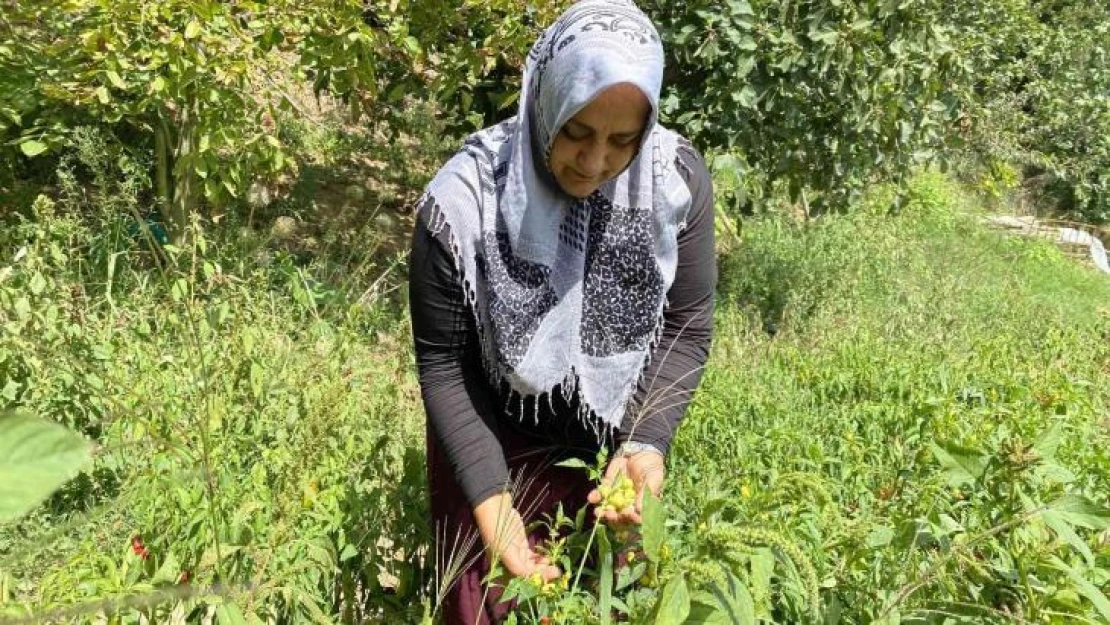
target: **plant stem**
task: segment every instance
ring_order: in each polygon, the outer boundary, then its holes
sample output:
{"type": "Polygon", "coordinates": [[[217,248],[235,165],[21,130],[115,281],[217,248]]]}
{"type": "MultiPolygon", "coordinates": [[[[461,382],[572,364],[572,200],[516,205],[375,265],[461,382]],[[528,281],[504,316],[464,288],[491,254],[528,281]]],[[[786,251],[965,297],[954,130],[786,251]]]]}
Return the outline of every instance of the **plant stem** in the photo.
{"type": "Polygon", "coordinates": [[[596,520],[591,532],[585,549],[582,558],[578,571],[575,577],[573,585],[577,588],[578,584],[591,548],[599,525],[601,524],[601,520],[596,520]]]}

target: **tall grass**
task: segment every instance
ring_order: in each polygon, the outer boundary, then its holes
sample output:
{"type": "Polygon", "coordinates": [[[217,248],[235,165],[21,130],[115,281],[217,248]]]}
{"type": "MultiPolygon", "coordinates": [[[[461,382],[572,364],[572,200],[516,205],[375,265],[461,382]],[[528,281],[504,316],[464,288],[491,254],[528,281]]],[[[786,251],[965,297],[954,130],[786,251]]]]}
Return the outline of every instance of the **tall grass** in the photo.
{"type": "MultiPolygon", "coordinates": [[[[1110,488],[1109,424],[1104,421],[1110,401],[1110,280],[1068,259],[1048,245],[1008,239],[981,226],[978,212],[960,189],[939,175],[927,174],[912,183],[909,202],[899,215],[886,217],[890,196],[880,190],[854,215],[826,218],[808,226],[773,218],[747,225],[742,245],[726,260],[713,361],[694,407],[681,428],[672,455],[671,498],[694,525],[724,492],[739,523],[777,530],[796,538],[816,561],[829,608],[853,623],[878,618],[885,603],[934,563],[936,552],[923,546],[965,532],[984,531],[1017,515],[985,486],[951,488],[930,445],[950,442],[999,456],[1058,427],[1065,433],[1056,457],[1076,478],[1075,485],[1104,504],[1110,488]]],[[[1055,609],[1050,591],[1024,589],[1050,549],[1017,532],[982,549],[975,564],[997,578],[954,561],[937,582],[902,601],[924,614],[952,603],[1012,607],[1043,618],[1055,609]],[[1013,579],[1002,573],[1008,560],[1013,579]]],[[[997,480],[1030,487],[1019,496],[1053,498],[1064,486],[1016,473],[997,480]]],[[[1089,534],[1084,540],[1095,549],[1099,538],[1089,534]]]]}

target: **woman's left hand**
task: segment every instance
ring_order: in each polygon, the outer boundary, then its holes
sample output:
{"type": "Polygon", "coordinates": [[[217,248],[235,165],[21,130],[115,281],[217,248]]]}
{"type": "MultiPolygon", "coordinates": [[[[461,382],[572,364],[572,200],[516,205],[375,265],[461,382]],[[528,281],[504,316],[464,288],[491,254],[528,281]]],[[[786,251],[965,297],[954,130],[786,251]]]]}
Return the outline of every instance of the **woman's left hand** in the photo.
{"type": "MultiPolygon", "coordinates": [[[[619,456],[610,461],[602,481],[602,485],[613,486],[622,475],[632,480],[636,493],[634,505],[617,511],[594,508],[599,520],[607,524],[618,526],[637,525],[642,522],[641,515],[644,489],[648,487],[657,498],[660,494],[665,476],[665,462],[662,454],[652,451],[643,451],[629,456],[619,456]]],[[[603,498],[599,490],[595,488],[588,494],[588,501],[596,506],[602,502],[603,498]]]]}

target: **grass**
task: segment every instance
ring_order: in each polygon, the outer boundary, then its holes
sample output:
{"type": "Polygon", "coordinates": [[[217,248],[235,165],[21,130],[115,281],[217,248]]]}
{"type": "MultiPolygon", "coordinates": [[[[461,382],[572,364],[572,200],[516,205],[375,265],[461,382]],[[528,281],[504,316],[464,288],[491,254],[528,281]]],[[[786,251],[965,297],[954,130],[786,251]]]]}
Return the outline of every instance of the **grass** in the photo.
{"type": "MultiPolygon", "coordinates": [[[[723,258],[716,340],[703,386],[673,445],[666,496],[676,563],[704,562],[708,553],[729,562],[750,590],[756,616],[778,622],[808,622],[815,600],[823,622],[933,622],[937,613],[959,614],[969,622],[1069,622],[1100,619],[1095,591],[1110,579],[1110,550],[1097,531],[1110,487],[1110,282],[1042,243],[1009,239],[980,226],[975,201],[939,174],[923,174],[912,183],[908,203],[891,217],[891,193],[879,188],[851,215],[824,217],[807,226],[774,216],[749,221],[723,258]],[[1072,531],[1091,557],[1039,517],[1022,515],[1067,493],[1092,498],[1088,521],[1072,531]],[[1087,585],[1071,583],[1052,558],[1065,562],[1087,585]],[[955,457],[984,470],[963,480],[955,457]]],[[[5,230],[0,265],[14,270],[0,285],[0,390],[10,381],[0,405],[18,405],[81,429],[101,444],[94,468],[18,525],[0,529],[0,621],[62,609],[67,619],[92,620],[113,610],[102,600],[175,590],[186,571],[197,596],[124,611],[126,621],[167,619],[174,604],[192,619],[252,614],[271,621],[419,621],[436,576],[427,554],[433,539],[425,520],[423,421],[401,298],[358,302],[356,285],[334,283],[335,266],[301,262],[231,228],[198,237],[198,248],[176,251],[174,268],[161,274],[102,223],[38,210],[39,218],[5,230]],[[137,535],[151,555],[143,560],[130,546],[137,535]],[[17,264],[9,259],[24,244],[29,250],[17,264]]],[[[712,573],[699,564],[681,564],[693,584],[712,573]]]]}

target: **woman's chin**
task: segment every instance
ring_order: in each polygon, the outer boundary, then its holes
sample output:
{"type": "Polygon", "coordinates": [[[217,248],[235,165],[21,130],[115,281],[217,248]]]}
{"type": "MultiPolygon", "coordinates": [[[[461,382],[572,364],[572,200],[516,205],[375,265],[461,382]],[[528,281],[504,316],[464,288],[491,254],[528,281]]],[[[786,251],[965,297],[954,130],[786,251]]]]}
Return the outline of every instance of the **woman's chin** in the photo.
{"type": "Polygon", "coordinates": [[[585,199],[595,192],[600,186],[593,182],[566,180],[560,180],[560,186],[566,194],[577,199],[585,199]]]}

